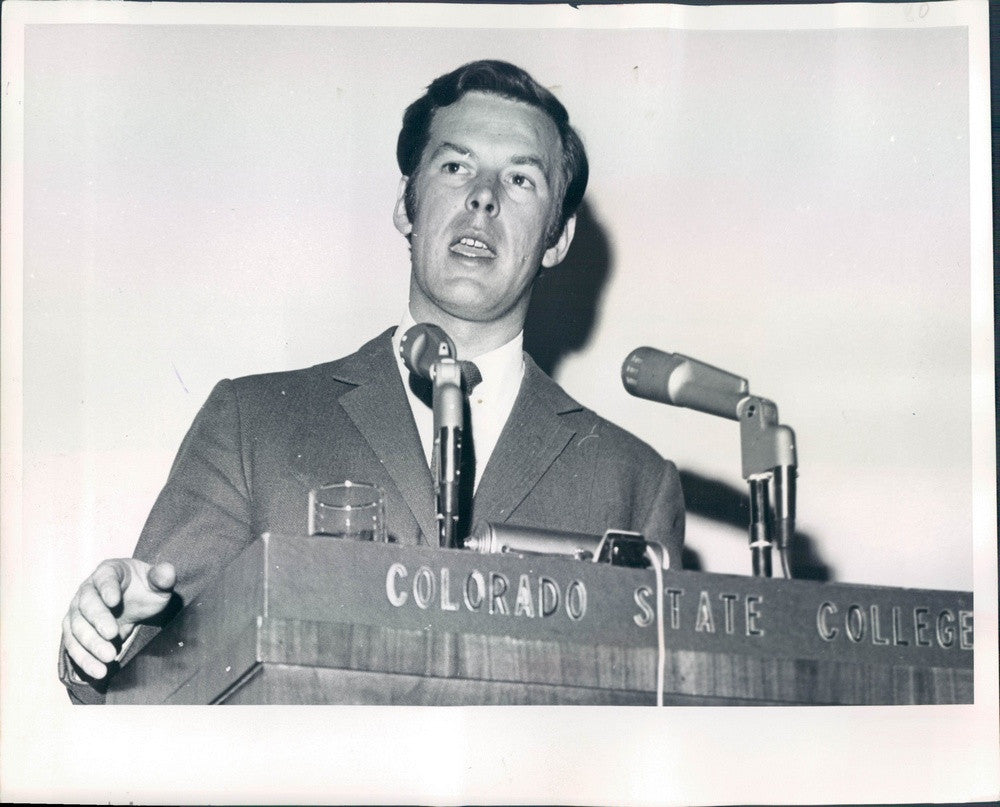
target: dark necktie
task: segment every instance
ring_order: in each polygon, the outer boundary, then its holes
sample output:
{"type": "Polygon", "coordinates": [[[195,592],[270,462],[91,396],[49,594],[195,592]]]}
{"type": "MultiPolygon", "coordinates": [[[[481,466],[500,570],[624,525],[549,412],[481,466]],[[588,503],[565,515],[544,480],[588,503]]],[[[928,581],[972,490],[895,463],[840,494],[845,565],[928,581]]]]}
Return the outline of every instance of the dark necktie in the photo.
{"type": "MultiPolygon", "coordinates": [[[[467,397],[476,386],[483,380],[478,366],[473,361],[458,361],[462,383],[463,391],[467,397]]],[[[409,377],[409,388],[428,408],[432,408],[433,392],[433,386],[431,381],[413,373],[409,377]]]]}
{"type": "Polygon", "coordinates": [[[459,490],[459,519],[456,529],[457,546],[462,546],[464,539],[469,533],[472,523],[472,513],[476,474],[475,447],[469,396],[482,379],[481,373],[477,365],[471,361],[458,361],[462,380],[464,396],[464,425],[462,442],[461,471],[459,490]]]}
{"type": "Polygon", "coordinates": [[[462,360],[458,362],[463,385],[463,390],[467,397],[472,391],[482,380],[481,372],[476,364],[471,361],[462,360]]]}

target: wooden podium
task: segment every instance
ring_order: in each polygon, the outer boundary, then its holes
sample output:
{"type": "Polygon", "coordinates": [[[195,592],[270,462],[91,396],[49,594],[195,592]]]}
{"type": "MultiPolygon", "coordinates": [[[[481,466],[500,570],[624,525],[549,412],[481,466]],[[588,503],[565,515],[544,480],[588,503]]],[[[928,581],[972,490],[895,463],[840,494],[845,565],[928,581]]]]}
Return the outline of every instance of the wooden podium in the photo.
{"type": "MultiPolygon", "coordinates": [[[[108,703],[377,704],[655,704],[658,655],[655,572],[552,557],[475,554],[471,552],[346,541],[321,537],[265,535],[251,546],[110,680],[108,703]]],[[[665,651],[665,703],[674,705],[887,704],[968,703],[973,702],[972,595],[968,593],[821,583],[670,571],[662,574],[665,651]]]]}

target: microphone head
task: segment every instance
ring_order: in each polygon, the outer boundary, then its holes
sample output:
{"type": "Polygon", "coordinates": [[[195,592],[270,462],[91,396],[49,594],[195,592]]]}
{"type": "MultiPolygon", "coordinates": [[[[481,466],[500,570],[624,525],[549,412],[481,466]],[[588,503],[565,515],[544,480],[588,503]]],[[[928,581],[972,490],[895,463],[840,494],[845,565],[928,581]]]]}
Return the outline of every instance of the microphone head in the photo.
{"type": "Polygon", "coordinates": [[[669,382],[672,373],[684,364],[684,357],[668,353],[649,347],[639,347],[632,351],[624,360],[621,371],[622,382],[627,392],[637,397],[668,404],[676,404],[671,393],[669,382]]]}
{"type": "Polygon", "coordinates": [[[438,326],[430,323],[418,323],[407,330],[401,339],[399,352],[409,372],[431,381],[431,369],[435,363],[444,358],[455,358],[457,352],[454,343],[445,331],[438,326]]]}
{"type": "Polygon", "coordinates": [[[666,353],[650,347],[639,347],[629,354],[622,367],[622,379],[626,390],[634,396],[675,406],[684,407],[734,420],[739,420],[739,403],[748,393],[748,382],[744,378],[683,355],[666,353]]]}

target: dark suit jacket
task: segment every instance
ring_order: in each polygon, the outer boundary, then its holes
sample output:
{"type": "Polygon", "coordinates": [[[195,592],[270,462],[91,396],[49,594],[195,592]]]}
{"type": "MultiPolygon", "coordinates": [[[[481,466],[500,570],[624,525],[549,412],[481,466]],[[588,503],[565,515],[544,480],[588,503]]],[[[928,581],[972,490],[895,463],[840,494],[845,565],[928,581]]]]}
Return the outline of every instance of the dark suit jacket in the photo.
{"type": "MultiPolygon", "coordinates": [[[[348,479],[376,484],[384,490],[387,531],[403,544],[437,544],[433,484],[392,351],[390,329],[346,358],[305,369],[222,381],[215,387],[182,443],[165,486],[152,509],[134,555],[148,562],[169,561],[177,568],[176,594],[186,603],[262,532],[305,534],[308,490],[321,484],[348,479]]],[[[472,519],[594,534],[613,528],[639,531],[667,547],[672,567],[679,568],[684,526],[684,508],[677,469],[646,444],[576,403],[525,355],[525,376],[513,409],[474,495],[472,519]]]]}

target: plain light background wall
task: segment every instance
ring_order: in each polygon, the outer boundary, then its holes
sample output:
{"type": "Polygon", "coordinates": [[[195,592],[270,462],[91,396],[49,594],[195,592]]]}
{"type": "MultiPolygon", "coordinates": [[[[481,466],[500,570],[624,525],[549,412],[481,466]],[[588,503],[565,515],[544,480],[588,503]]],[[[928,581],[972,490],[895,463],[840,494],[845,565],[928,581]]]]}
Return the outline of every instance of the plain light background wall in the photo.
{"type": "Polygon", "coordinates": [[[618,381],[621,361],[638,344],[686,353],[749,378],[752,392],[772,398],[798,437],[800,538],[806,564],[841,581],[971,589],[970,275],[967,53],[963,29],[802,31],[599,31],[172,26],[54,26],[29,30],[26,41],[24,270],[26,511],[31,533],[74,535],[53,548],[73,581],[103,556],[128,554],[192,416],[218,378],[302,366],[341,356],[402,316],[409,255],[390,218],[399,174],[392,156],[402,110],[434,76],[477,57],[503,58],[523,65],[563,99],[588,146],[593,170],[575,251],[541,283],[526,338],[573,396],[653,444],[685,471],[690,508],[689,543],[707,571],[749,573],[737,424],[628,397],[618,381]]]}
{"type": "MultiPolygon", "coordinates": [[[[6,731],[6,753],[21,738],[30,745],[38,779],[84,770],[65,747],[86,734],[77,710],[68,722],[54,668],[59,621],[76,586],[101,558],[129,554],[190,421],[217,379],[329,361],[400,319],[406,296],[408,253],[390,218],[399,176],[393,154],[402,111],[432,78],[474,58],[503,58],[527,68],[565,103],[589,150],[592,174],[576,243],[565,264],[540,281],[527,339],[571,395],[646,440],[681,466],[691,498],[687,540],[707,571],[748,574],[737,424],[628,397],[618,380],[621,360],[642,343],[696,357],[749,378],[752,392],[774,399],[799,438],[799,525],[804,563],[835,580],[901,586],[972,589],[972,481],[968,35],[963,27],[936,27],[931,20],[885,28],[684,30],[608,25],[599,29],[455,27],[337,27],[282,25],[29,25],[24,37],[23,270],[23,529],[4,559],[25,573],[5,580],[7,598],[25,606],[19,632],[5,636],[7,686],[14,659],[46,659],[17,668],[17,708],[48,717],[53,751],[29,719],[6,731]]],[[[859,733],[846,715],[826,736],[849,754],[859,733]]],[[[298,721],[269,714],[269,731],[297,737],[298,721]]],[[[905,736],[936,736],[923,711],[905,736]]],[[[361,731],[371,720],[338,712],[346,731],[361,731]]],[[[207,732],[231,717],[185,716],[207,732]]],[[[123,719],[126,743],[142,742],[143,726],[123,719]]],[[[647,718],[630,713],[628,730],[640,734],[647,718]]],[[[731,711],[717,726],[735,726],[742,717],[731,711]]],[[[242,747],[251,760],[266,751],[242,747]]]]}

